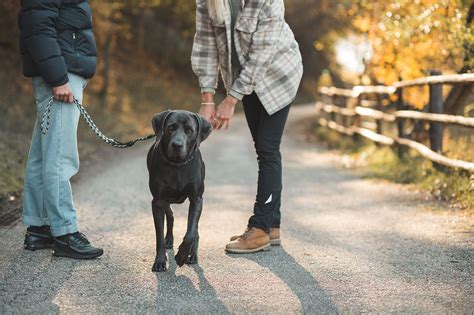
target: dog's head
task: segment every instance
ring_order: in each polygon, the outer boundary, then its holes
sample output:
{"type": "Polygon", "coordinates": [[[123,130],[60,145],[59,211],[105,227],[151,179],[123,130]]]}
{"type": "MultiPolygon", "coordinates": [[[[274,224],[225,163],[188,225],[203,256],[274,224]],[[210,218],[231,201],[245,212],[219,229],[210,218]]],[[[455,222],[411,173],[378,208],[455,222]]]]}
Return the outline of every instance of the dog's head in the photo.
{"type": "Polygon", "coordinates": [[[200,143],[206,139],[212,131],[212,127],[210,123],[197,114],[188,111],[180,110],[173,111],[168,110],[155,115],[152,120],[152,125],[158,141],[160,141],[163,149],[168,159],[175,162],[183,162],[193,153],[194,149],[199,147],[200,143]]]}

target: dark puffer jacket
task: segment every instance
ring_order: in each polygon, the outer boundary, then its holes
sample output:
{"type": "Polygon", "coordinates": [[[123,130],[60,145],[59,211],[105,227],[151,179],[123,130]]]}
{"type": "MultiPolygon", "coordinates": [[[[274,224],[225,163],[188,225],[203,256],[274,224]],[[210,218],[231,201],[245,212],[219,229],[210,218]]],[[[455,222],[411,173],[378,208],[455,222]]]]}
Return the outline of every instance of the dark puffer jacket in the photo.
{"type": "Polygon", "coordinates": [[[90,6],[87,0],[22,0],[19,15],[19,26],[21,31],[20,46],[23,62],[23,72],[26,77],[41,76],[48,83],[53,86],[59,86],[68,82],[67,72],[70,72],[88,79],[94,75],[96,70],[96,56],[97,52],[94,35],[92,31],[92,14],[90,6]]]}

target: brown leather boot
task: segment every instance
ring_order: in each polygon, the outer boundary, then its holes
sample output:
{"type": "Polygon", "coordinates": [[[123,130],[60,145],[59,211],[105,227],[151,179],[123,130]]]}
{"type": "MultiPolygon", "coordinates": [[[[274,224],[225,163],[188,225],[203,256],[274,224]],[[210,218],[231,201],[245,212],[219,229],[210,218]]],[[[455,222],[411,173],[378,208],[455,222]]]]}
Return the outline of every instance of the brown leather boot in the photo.
{"type": "Polygon", "coordinates": [[[270,237],[270,244],[273,246],[277,246],[281,245],[280,234],[280,228],[270,228],[269,239],[270,237]]]}
{"type": "Polygon", "coordinates": [[[230,240],[231,242],[237,240],[238,238],[244,236],[242,235],[248,232],[250,228],[247,228],[243,234],[231,236],[230,240]]]}
{"type": "MultiPolygon", "coordinates": [[[[269,239],[270,237],[270,244],[273,246],[277,246],[281,245],[280,234],[280,228],[270,228],[269,239]]],[[[230,238],[230,240],[231,242],[237,240],[240,236],[241,238],[242,234],[240,235],[235,235],[230,238]]],[[[247,233],[248,229],[248,227],[246,231],[247,233]]]]}
{"type": "Polygon", "coordinates": [[[270,249],[270,239],[268,234],[264,230],[257,228],[248,228],[245,233],[240,236],[236,239],[227,244],[225,250],[230,253],[252,253],[260,251],[265,251],[270,249]]]}

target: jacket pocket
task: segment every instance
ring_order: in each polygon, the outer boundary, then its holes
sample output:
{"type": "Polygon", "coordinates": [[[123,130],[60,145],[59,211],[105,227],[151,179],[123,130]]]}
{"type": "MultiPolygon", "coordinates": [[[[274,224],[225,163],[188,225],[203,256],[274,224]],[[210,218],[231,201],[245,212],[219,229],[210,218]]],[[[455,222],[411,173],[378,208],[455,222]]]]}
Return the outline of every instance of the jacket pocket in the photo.
{"type": "Polygon", "coordinates": [[[235,40],[239,40],[240,47],[243,54],[247,59],[249,53],[252,42],[252,38],[253,34],[257,31],[258,18],[254,18],[242,16],[236,22],[235,28],[236,32],[236,36],[235,40]]]}
{"type": "Polygon", "coordinates": [[[241,16],[236,22],[235,28],[239,31],[244,33],[248,33],[252,34],[253,33],[257,30],[258,18],[241,16]]]}
{"type": "Polygon", "coordinates": [[[94,36],[91,30],[87,29],[87,30],[78,31],[74,33],[75,38],[74,39],[74,51],[87,56],[95,56],[96,54],[96,45],[94,36]]]}

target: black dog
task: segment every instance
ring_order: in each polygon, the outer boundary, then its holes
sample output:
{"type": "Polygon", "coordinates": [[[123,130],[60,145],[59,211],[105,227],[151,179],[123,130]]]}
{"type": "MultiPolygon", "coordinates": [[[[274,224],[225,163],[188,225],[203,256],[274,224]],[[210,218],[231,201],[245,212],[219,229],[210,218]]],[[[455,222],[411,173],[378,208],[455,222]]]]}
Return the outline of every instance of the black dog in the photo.
{"type": "Polygon", "coordinates": [[[182,203],[188,198],[190,202],[187,231],[175,257],[176,262],[180,267],[185,264],[195,264],[199,260],[197,255],[199,239],[198,224],[202,210],[205,172],[205,167],[199,149],[200,143],[208,137],[212,130],[210,123],[196,114],[186,111],[173,111],[169,110],[155,115],[152,120],[152,125],[156,135],[156,141],[148,152],[147,163],[149,174],[149,186],[153,197],[152,206],[156,237],[156,257],[151,271],[158,272],[167,271],[167,259],[166,248],[173,248],[173,225],[174,219],[170,203],[182,203]],[[167,229],[166,237],[164,237],[164,221],[166,215],[167,229]]]}

